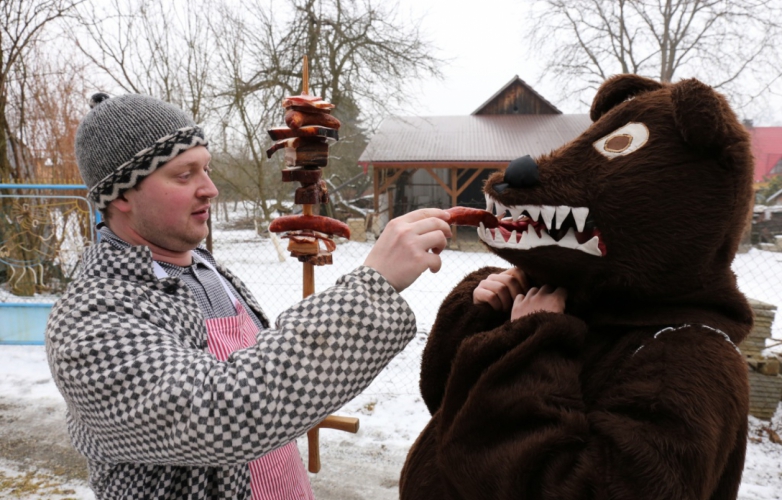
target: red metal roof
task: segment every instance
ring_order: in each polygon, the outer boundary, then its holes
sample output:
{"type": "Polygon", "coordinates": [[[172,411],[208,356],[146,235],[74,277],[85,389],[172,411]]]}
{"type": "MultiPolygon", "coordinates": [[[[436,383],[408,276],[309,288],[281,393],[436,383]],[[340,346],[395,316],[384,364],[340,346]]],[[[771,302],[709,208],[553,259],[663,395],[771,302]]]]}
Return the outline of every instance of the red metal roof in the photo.
{"type": "Polygon", "coordinates": [[[763,178],[768,175],[775,165],[782,160],[782,127],[755,127],[749,129],[752,139],[752,147],[755,160],[755,170],[754,181],[763,181],[763,178]]]}
{"type": "Polygon", "coordinates": [[[360,165],[383,162],[506,162],[528,154],[534,157],[548,153],[575,138],[591,125],[588,115],[544,115],[479,115],[436,117],[392,117],[384,120],[359,159],[360,165]]]}

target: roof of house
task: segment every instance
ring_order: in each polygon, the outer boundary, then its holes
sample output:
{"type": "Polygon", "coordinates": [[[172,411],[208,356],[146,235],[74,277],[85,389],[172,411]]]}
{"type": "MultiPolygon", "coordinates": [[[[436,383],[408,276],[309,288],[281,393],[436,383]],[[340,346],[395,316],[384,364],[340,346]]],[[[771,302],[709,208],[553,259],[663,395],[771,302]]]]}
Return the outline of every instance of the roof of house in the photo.
{"type": "Polygon", "coordinates": [[[752,144],[753,154],[755,158],[755,171],[754,180],[759,182],[769,175],[771,171],[778,162],[782,161],[782,127],[754,127],[749,129],[752,139],[752,144]]]}
{"type": "Polygon", "coordinates": [[[499,96],[505,92],[513,85],[517,82],[546,105],[551,108],[551,110],[558,114],[562,114],[562,112],[555,106],[536,91],[516,74],[512,79],[482,104],[477,109],[470,114],[474,115],[478,115],[499,96]]]}
{"type": "Polygon", "coordinates": [[[543,115],[480,115],[433,117],[392,117],[385,119],[359,159],[360,164],[383,162],[507,162],[524,155],[537,156],[548,153],[578,136],[592,124],[588,115],[547,114],[543,115]]]}

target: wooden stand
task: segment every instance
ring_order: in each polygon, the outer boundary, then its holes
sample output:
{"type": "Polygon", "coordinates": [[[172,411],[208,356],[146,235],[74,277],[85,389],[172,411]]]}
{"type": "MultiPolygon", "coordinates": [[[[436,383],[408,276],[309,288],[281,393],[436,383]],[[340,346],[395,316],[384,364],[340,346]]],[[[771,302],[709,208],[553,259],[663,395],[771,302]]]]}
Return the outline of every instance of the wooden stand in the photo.
{"type": "MultiPolygon", "coordinates": [[[[352,417],[344,417],[329,415],[319,424],[307,432],[308,446],[308,470],[312,473],[318,473],[321,468],[319,449],[319,429],[334,429],[354,433],[358,432],[359,424],[359,419],[352,417]]],[[[303,264],[303,298],[307,298],[315,292],[314,270],[316,265],[306,260],[303,264]]],[[[308,95],[308,65],[306,54],[303,61],[303,75],[302,95],[308,95]]],[[[288,171],[288,176],[293,180],[297,177],[308,175],[314,177],[312,173],[301,171],[288,171]]],[[[313,204],[302,204],[303,215],[313,215],[313,204]]],[[[283,180],[285,181],[287,173],[283,172],[283,180]]],[[[321,177],[318,172],[316,180],[321,177]]]]}

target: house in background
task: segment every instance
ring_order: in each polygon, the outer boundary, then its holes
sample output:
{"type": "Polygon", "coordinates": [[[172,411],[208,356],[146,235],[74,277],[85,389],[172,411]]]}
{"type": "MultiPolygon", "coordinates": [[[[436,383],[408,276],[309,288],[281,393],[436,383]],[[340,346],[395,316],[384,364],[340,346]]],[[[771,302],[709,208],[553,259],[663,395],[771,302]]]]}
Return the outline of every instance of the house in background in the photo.
{"type": "Polygon", "coordinates": [[[754,127],[750,123],[746,123],[752,139],[752,148],[755,159],[755,171],[754,178],[755,182],[762,182],[766,179],[773,176],[782,174],[782,127],[754,127]]]}
{"type": "Polygon", "coordinates": [[[482,192],[483,182],[491,173],[505,169],[511,160],[528,154],[534,157],[548,153],[580,135],[592,123],[587,115],[565,115],[517,76],[468,116],[410,117],[392,117],[384,120],[358,161],[366,171],[371,165],[374,184],[374,213],[379,214],[381,227],[391,218],[421,207],[449,207],[458,205],[485,208],[485,198],[482,192]]]}

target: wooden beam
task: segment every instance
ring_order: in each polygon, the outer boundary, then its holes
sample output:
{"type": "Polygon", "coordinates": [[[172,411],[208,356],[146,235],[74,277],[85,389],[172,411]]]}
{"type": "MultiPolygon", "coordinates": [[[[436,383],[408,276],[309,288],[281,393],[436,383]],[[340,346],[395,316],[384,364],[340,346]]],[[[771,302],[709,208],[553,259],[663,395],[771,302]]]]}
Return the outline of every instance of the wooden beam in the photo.
{"type": "MultiPolygon", "coordinates": [[[[440,179],[438,175],[434,173],[431,167],[421,167],[429,173],[440,185],[445,190],[447,194],[451,195],[453,199],[453,194],[451,189],[440,179]]],[[[453,177],[453,182],[455,185],[456,180],[454,175],[453,177]]],[[[451,205],[454,206],[456,205],[451,205]]]]}
{"type": "MultiPolygon", "coordinates": [[[[458,195],[457,190],[458,180],[457,175],[459,170],[455,169],[450,172],[451,190],[449,194],[451,194],[451,207],[457,206],[457,199],[458,195]]],[[[456,226],[452,224],[452,242],[456,243],[458,239],[457,235],[458,231],[456,226]]]]}
{"type": "Polygon", "coordinates": [[[404,170],[397,170],[391,177],[387,179],[379,189],[378,192],[382,192],[387,191],[391,184],[392,184],[406,171],[404,170]]]}
{"type": "Polygon", "coordinates": [[[374,213],[377,214],[379,210],[379,170],[377,166],[373,166],[373,183],[374,191],[373,195],[374,203],[374,213]]]}
{"type": "MultiPolygon", "coordinates": [[[[483,170],[476,170],[473,174],[467,181],[463,183],[461,187],[457,189],[456,196],[458,197],[478,176],[482,171],[483,170]]],[[[457,178],[457,183],[458,181],[458,176],[457,178]]]]}

